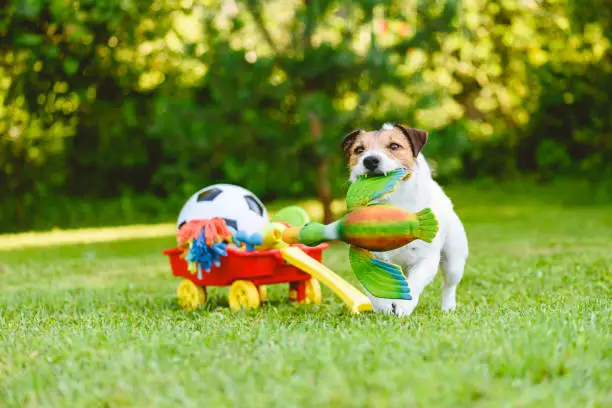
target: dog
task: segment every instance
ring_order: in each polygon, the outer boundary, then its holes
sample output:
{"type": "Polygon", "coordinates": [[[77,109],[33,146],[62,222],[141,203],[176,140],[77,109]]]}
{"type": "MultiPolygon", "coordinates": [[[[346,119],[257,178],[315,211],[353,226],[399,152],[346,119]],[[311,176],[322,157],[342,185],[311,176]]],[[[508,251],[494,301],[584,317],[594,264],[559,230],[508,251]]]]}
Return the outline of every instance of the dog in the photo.
{"type": "Polygon", "coordinates": [[[373,253],[376,258],[401,266],[406,276],[411,292],[412,300],[385,299],[376,297],[366,291],[375,312],[394,314],[398,316],[408,316],[412,314],[424,289],[432,282],[440,266],[443,274],[442,296],[441,309],[449,312],[456,308],[456,289],[462,278],[468,256],[468,240],[463,224],[454,210],[452,202],[432,176],[431,170],[421,151],[427,141],[428,135],[426,131],[397,124],[386,123],[380,130],[368,131],[361,129],[353,131],[344,137],[341,146],[347,158],[350,171],[349,182],[353,182],[359,177],[385,174],[399,168],[406,168],[411,172],[409,177],[400,183],[394,192],[374,202],[391,204],[415,213],[427,207],[431,208],[439,223],[439,230],[432,243],[416,240],[395,250],[373,253]]]}

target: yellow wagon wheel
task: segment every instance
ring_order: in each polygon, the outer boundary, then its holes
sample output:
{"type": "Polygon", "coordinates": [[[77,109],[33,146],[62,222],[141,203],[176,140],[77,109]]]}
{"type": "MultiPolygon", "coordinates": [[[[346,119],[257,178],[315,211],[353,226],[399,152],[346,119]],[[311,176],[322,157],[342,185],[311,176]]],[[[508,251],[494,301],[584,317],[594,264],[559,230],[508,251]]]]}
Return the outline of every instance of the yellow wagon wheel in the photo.
{"type": "Polygon", "coordinates": [[[258,285],[258,290],[261,302],[266,302],[268,299],[268,295],[267,286],[265,285],[260,285],[259,287],[258,285]]]}
{"type": "Polygon", "coordinates": [[[204,288],[197,285],[188,279],[184,279],[178,286],[177,291],[178,302],[181,308],[185,309],[183,310],[193,311],[197,309],[206,302],[206,294],[204,288]]]}
{"type": "Polygon", "coordinates": [[[242,309],[250,309],[260,307],[260,295],[256,285],[249,281],[239,280],[232,283],[229,294],[229,302],[230,308],[234,311],[238,311],[242,309]]]}
{"type": "Polygon", "coordinates": [[[317,279],[312,278],[306,282],[304,303],[311,304],[320,304],[322,299],[321,287],[317,279]]]}

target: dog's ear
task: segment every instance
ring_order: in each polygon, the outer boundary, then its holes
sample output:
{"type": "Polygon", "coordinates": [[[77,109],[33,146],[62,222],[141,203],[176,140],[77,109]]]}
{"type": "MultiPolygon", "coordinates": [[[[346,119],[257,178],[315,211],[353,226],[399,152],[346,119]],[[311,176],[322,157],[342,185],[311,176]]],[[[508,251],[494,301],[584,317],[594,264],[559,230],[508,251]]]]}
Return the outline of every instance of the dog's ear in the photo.
{"type": "Polygon", "coordinates": [[[407,127],[400,124],[395,124],[395,127],[399,129],[405,136],[409,141],[411,145],[414,157],[416,158],[420,152],[427,141],[428,136],[428,132],[423,130],[407,127]]]}
{"type": "Polygon", "coordinates": [[[347,157],[351,148],[355,142],[358,135],[359,136],[364,131],[363,129],[359,129],[351,132],[344,137],[341,144],[341,148],[347,157]]]}

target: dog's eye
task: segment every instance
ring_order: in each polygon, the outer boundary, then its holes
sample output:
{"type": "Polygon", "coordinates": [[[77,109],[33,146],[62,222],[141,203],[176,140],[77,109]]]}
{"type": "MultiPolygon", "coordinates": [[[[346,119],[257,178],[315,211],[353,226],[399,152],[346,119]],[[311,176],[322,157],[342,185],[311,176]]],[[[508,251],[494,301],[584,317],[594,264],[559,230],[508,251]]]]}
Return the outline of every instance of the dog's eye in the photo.
{"type": "Polygon", "coordinates": [[[357,147],[354,151],[355,154],[359,154],[363,153],[365,149],[364,148],[363,146],[358,146],[360,147],[357,147]]]}
{"type": "Polygon", "coordinates": [[[391,143],[389,146],[390,149],[392,150],[396,150],[402,147],[399,144],[395,143],[391,143]]]}

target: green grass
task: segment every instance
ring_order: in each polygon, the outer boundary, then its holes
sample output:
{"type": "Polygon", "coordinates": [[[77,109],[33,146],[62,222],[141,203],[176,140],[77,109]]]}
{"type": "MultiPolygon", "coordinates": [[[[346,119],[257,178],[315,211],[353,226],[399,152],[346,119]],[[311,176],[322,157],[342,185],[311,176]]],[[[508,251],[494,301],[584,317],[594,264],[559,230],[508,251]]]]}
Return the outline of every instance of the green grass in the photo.
{"type": "MultiPolygon", "coordinates": [[[[440,312],[440,277],[426,291],[412,318],[400,319],[370,314],[355,316],[325,287],[322,306],[289,305],[285,286],[271,288],[271,302],[255,312],[233,314],[227,309],[227,288],[210,290],[211,300],[203,310],[189,314],[177,308],[173,294],[179,280],[173,277],[160,250],[172,246],[174,239],[152,226],[121,229],[127,239],[116,241],[111,230],[52,233],[0,237],[0,406],[197,406],[275,407],[538,406],[612,406],[612,206],[572,205],[553,194],[463,187],[450,190],[470,236],[471,252],[468,268],[458,293],[458,310],[451,315],[440,312]],[[27,247],[18,251],[17,239],[27,247]]],[[[356,282],[346,265],[346,247],[336,246],[326,252],[325,263],[352,282],[356,282]]]]}

